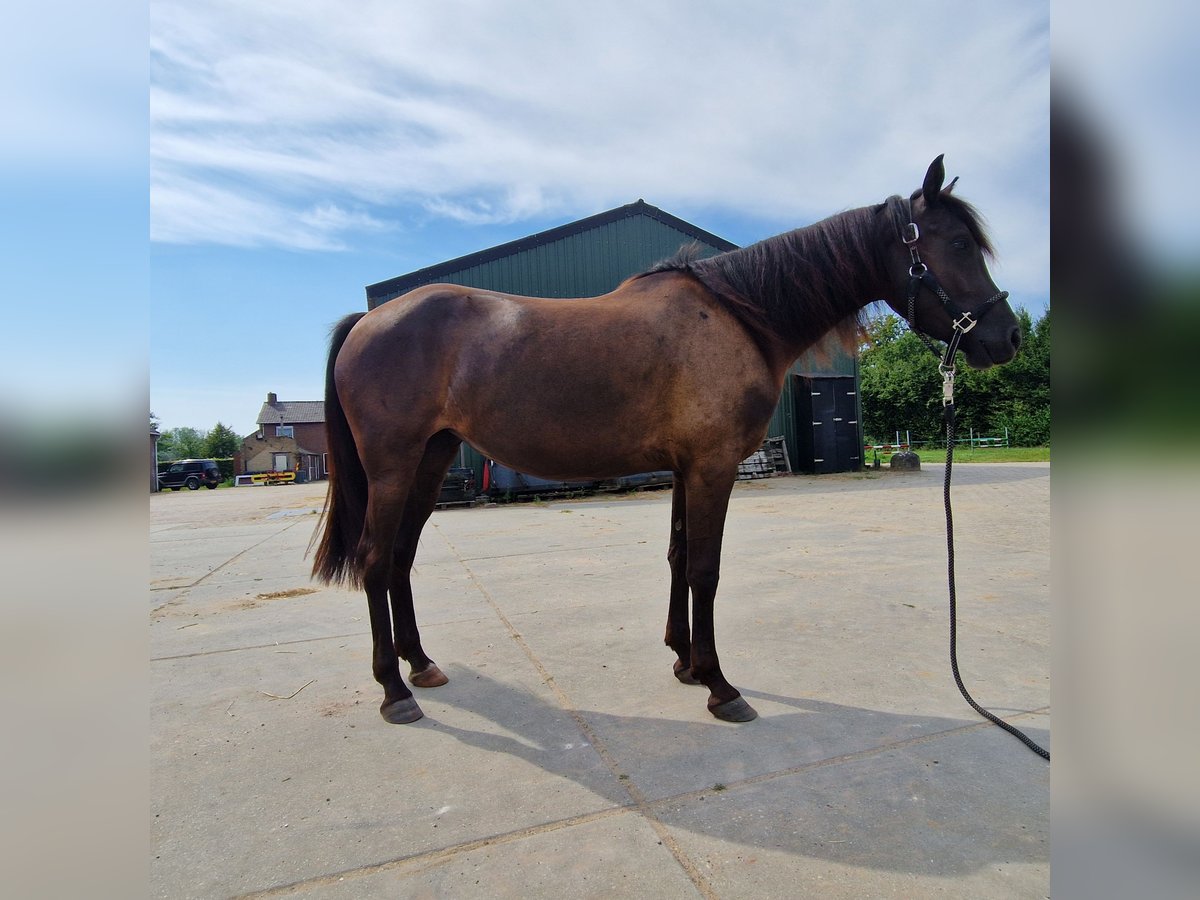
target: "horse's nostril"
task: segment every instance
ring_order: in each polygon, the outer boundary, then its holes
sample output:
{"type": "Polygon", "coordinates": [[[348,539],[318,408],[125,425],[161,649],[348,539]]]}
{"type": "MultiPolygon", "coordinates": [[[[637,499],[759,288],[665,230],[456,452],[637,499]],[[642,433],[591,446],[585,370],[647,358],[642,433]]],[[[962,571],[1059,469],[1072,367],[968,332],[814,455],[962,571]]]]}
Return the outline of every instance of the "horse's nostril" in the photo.
{"type": "Polygon", "coordinates": [[[1019,350],[1022,340],[1020,328],[1016,326],[1014,326],[1010,334],[1010,341],[1014,351],[1019,350]]]}

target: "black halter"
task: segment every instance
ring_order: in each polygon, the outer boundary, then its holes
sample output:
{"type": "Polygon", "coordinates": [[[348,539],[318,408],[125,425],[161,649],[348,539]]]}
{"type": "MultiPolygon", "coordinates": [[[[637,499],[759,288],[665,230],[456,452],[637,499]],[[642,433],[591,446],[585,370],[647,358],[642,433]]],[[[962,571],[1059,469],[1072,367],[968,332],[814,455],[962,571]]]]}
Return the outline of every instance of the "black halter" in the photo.
{"type": "Polygon", "coordinates": [[[917,247],[920,231],[913,218],[910,200],[897,195],[889,198],[888,204],[900,238],[910,252],[911,259],[907,295],[907,320],[909,325],[932,353],[940,358],[939,368],[946,382],[944,403],[951,404],[955,354],[962,337],[977,325],[979,320],[997,303],[1007,299],[1009,293],[1001,290],[986,300],[974,311],[963,311],[948,295],[932,272],[921,260],[917,247]],[[946,346],[944,353],[940,353],[916,324],[916,299],[922,286],[928,288],[942,303],[952,322],[953,334],[946,346]]]}

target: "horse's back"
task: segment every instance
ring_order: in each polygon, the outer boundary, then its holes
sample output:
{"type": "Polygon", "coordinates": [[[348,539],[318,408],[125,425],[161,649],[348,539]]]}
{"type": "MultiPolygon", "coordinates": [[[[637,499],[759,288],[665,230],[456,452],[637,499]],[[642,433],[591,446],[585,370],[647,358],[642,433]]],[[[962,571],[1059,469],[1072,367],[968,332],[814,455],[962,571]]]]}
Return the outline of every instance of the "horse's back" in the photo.
{"type": "Polygon", "coordinates": [[[761,395],[768,417],[778,390],[745,330],[693,279],[674,272],[630,281],[605,296],[574,299],[531,298],[455,285],[429,285],[388,303],[364,317],[351,334],[338,361],[338,384],[354,384],[350,394],[361,432],[384,430],[395,440],[423,441],[441,429],[452,431],[489,456],[528,473],[550,477],[604,477],[679,466],[693,448],[714,443],[743,412],[748,395],[761,395]]]}

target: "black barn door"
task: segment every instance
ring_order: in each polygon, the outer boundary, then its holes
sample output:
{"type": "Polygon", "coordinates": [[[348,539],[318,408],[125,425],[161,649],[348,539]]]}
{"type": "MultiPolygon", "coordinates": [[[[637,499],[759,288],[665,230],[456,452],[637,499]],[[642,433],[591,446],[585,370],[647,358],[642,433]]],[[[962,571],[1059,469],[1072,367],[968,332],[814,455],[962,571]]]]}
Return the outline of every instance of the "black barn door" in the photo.
{"type": "Polygon", "coordinates": [[[861,451],[857,396],[855,379],[847,377],[810,377],[796,376],[801,379],[796,392],[798,406],[806,407],[797,411],[797,428],[804,428],[806,423],[810,424],[809,440],[803,441],[809,453],[809,470],[819,474],[854,471],[861,467],[861,451]]]}

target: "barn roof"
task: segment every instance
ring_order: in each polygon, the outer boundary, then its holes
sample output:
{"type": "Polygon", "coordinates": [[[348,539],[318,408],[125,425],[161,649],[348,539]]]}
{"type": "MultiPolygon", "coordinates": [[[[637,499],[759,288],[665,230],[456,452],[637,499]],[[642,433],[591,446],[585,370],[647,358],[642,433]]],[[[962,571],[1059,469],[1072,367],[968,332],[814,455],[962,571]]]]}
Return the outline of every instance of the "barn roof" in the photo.
{"type": "Polygon", "coordinates": [[[366,288],[369,309],[422,285],[439,282],[463,284],[512,293],[549,297],[593,296],[612,290],[623,280],[678,250],[681,244],[695,240],[714,253],[736,249],[736,245],[640,200],[520,239],[382,281],[366,288]]]}

